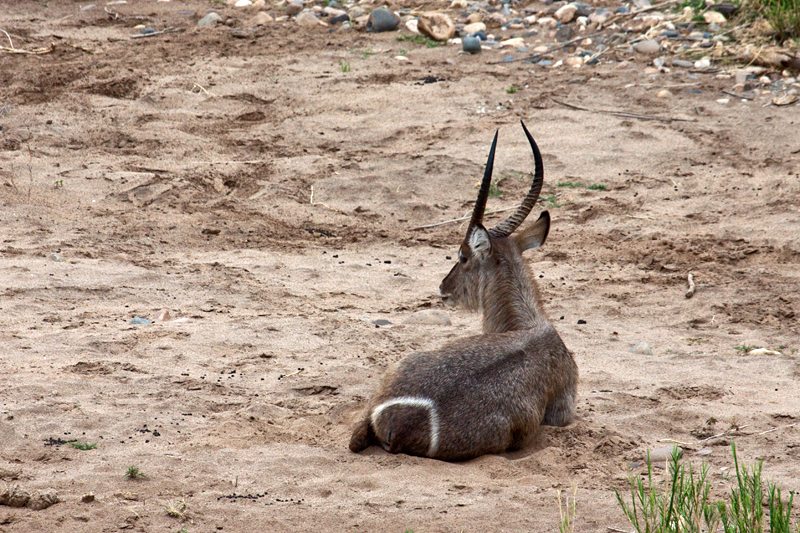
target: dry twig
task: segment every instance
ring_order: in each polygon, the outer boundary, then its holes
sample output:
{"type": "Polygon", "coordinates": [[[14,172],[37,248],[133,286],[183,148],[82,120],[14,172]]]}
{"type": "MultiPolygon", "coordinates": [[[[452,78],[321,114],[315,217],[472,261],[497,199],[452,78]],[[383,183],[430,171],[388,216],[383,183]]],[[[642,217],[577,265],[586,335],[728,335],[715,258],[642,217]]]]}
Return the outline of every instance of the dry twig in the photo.
{"type": "Polygon", "coordinates": [[[685,297],[688,299],[692,297],[695,294],[696,286],[693,279],[693,274],[689,272],[688,277],[688,289],[685,294],[685,297]]]}
{"type": "Polygon", "coordinates": [[[561,101],[552,97],[550,97],[554,102],[565,107],[577,110],[585,111],[593,113],[606,114],[622,118],[632,118],[642,120],[654,120],[668,123],[673,121],[688,122],[695,122],[695,120],[687,118],[665,117],[653,115],[649,115],[613,110],[596,110],[561,101]]]}
{"type": "MultiPolygon", "coordinates": [[[[472,209],[465,216],[436,223],[418,226],[410,228],[410,230],[415,230],[429,228],[447,224],[450,223],[459,222],[467,219],[471,217],[472,209]]],[[[503,212],[519,208],[519,205],[516,206],[490,211],[485,212],[485,215],[491,215],[491,214],[503,212]]]]}

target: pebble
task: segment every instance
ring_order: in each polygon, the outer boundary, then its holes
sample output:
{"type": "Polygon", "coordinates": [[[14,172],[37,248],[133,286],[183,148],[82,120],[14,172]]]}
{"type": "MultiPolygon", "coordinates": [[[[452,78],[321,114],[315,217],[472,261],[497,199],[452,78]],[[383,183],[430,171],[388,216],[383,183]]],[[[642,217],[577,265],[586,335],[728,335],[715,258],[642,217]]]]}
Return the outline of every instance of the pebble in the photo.
{"type": "Polygon", "coordinates": [[[727,98],[723,98],[721,99],[717,99],[716,102],[720,104],[725,104],[729,103],[730,100],[727,98]]]}
{"type": "Polygon", "coordinates": [[[222,20],[221,16],[215,12],[211,12],[203,17],[198,21],[197,25],[201,27],[211,25],[222,20]]]}
{"type": "Polygon", "coordinates": [[[162,309],[157,315],[155,318],[156,321],[169,321],[171,318],[171,316],[168,309],[162,309]]]}
{"type": "Polygon", "coordinates": [[[350,19],[349,15],[345,13],[346,14],[335,16],[334,16],[328,19],[328,23],[332,25],[335,25],[341,23],[349,22],[351,20],[350,19]]]}
{"type": "Polygon", "coordinates": [[[628,352],[638,354],[645,355],[651,355],[653,354],[652,350],[650,346],[647,342],[640,342],[632,347],[628,352]]]}
{"type": "MultiPolygon", "coordinates": [[[[649,453],[651,464],[660,463],[664,462],[668,460],[672,457],[674,446],[664,446],[651,450],[649,453]]],[[[683,449],[681,447],[677,447],[678,452],[678,456],[681,457],[683,453],[683,449]]]]}
{"type": "Polygon", "coordinates": [[[388,320],[384,319],[375,319],[377,320],[372,320],[371,323],[377,326],[385,326],[390,325],[393,323],[388,320]]]}
{"type": "Polygon", "coordinates": [[[723,24],[727,21],[724,15],[716,11],[706,11],[703,15],[703,19],[710,24],[714,23],[715,24],[723,24]]]}
{"type": "Polygon", "coordinates": [[[455,26],[452,20],[448,15],[441,13],[429,13],[418,16],[418,28],[421,33],[437,41],[445,41],[452,38],[455,34],[455,26]]]}
{"type": "Polygon", "coordinates": [[[662,90],[658,92],[656,96],[659,98],[671,98],[673,95],[670,91],[666,89],[662,89],[662,90]]]}
{"type": "Polygon", "coordinates": [[[402,321],[403,324],[414,324],[433,325],[450,326],[451,322],[448,315],[444,311],[429,309],[425,310],[417,311],[402,321]]]}
{"type": "Polygon", "coordinates": [[[481,52],[481,40],[477,37],[471,36],[473,37],[467,37],[462,40],[462,50],[469,53],[473,54],[481,52]]]}
{"type": "Polygon", "coordinates": [[[94,493],[90,492],[85,494],[81,497],[81,502],[84,503],[90,503],[95,501],[95,497],[94,493]]]}
{"type": "Polygon", "coordinates": [[[152,324],[152,322],[144,318],[138,317],[134,317],[128,324],[133,325],[152,324]]]}
{"type": "Polygon", "coordinates": [[[251,26],[261,26],[269,24],[273,22],[273,19],[270,14],[264,11],[261,11],[255,15],[251,21],[251,26]]]}
{"type": "Polygon", "coordinates": [[[391,11],[385,8],[378,8],[373,10],[369,16],[366,26],[368,32],[384,32],[393,30],[400,24],[400,19],[391,11]]]}
{"type": "Polygon", "coordinates": [[[295,19],[298,24],[305,27],[313,27],[318,26],[322,23],[316,16],[313,12],[308,11],[304,11],[297,15],[295,19]]]}
{"type": "Polygon", "coordinates": [[[555,13],[555,18],[563,24],[571,22],[575,17],[578,9],[575,5],[571,4],[567,4],[558,9],[555,13]]]}
{"type": "Polygon", "coordinates": [[[703,58],[695,62],[694,65],[695,68],[707,68],[711,66],[711,61],[707,58],[703,58]]]}
{"type": "MultiPolygon", "coordinates": [[[[347,15],[346,11],[329,6],[325,7],[321,11],[330,17],[339,17],[343,15],[347,15]]],[[[349,21],[349,15],[347,19],[349,21]]]]}
{"type": "Polygon", "coordinates": [[[551,17],[542,17],[536,22],[541,26],[552,29],[556,29],[558,25],[558,21],[551,17]]]}
{"type": "Polygon", "coordinates": [[[64,258],[59,254],[55,252],[53,252],[49,254],[48,258],[53,261],[58,262],[63,262],[64,258]]]}
{"type": "Polygon", "coordinates": [[[237,0],[235,4],[234,3],[234,7],[247,7],[251,6],[253,2],[250,0],[237,0]]]}
{"type": "Polygon", "coordinates": [[[713,450],[708,448],[704,448],[695,452],[695,455],[699,455],[703,456],[710,455],[713,451],[713,450]]]}
{"type": "Polygon", "coordinates": [[[574,36],[574,31],[570,25],[564,25],[557,29],[555,36],[555,40],[558,42],[566,42],[572,40],[574,36]]]}
{"type": "Polygon", "coordinates": [[[485,32],[482,29],[481,31],[475,32],[473,36],[481,40],[481,41],[485,41],[487,40],[487,36],[485,32]]]}
{"type": "Polygon", "coordinates": [[[156,33],[156,30],[152,28],[148,27],[146,27],[141,29],[140,30],[140,34],[145,35],[153,34],[156,33]]]}
{"type": "Polygon", "coordinates": [[[473,22],[475,23],[468,24],[463,27],[463,31],[468,34],[475,34],[482,31],[486,31],[486,25],[482,22],[473,22]]]}
{"type": "Polygon", "coordinates": [[[408,30],[415,34],[420,34],[420,32],[418,28],[418,23],[417,19],[413,19],[405,22],[405,25],[408,30]]]}
{"type": "Polygon", "coordinates": [[[524,46],[524,40],[521,38],[511,38],[501,42],[501,47],[510,47],[519,48],[524,46]]]}
{"type": "Polygon", "coordinates": [[[294,16],[298,14],[303,10],[305,6],[304,1],[296,0],[287,5],[285,12],[288,16],[294,16]]]}
{"type": "Polygon", "coordinates": [[[683,68],[692,68],[694,64],[690,61],[678,59],[673,59],[672,61],[672,65],[675,66],[683,68]]]}
{"type": "Polygon", "coordinates": [[[574,68],[580,68],[583,64],[583,59],[580,57],[572,57],[565,59],[565,64],[574,68]]]}
{"type": "Polygon", "coordinates": [[[656,41],[652,39],[642,41],[638,42],[633,45],[634,50],[639,53],[649,55],[653,55],[659,53],[661,50],[661,45],[656,41]]]}

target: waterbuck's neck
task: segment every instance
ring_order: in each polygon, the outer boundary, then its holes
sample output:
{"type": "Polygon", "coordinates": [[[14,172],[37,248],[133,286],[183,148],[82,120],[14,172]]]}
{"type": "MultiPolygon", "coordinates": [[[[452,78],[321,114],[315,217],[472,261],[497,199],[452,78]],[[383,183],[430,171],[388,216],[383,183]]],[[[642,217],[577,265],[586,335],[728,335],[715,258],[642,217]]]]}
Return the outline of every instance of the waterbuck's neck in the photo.
{"type": "Polygon", "coordinates": [[[531,329],[547,321],[542,308],[537,287],[531,277],[530,272],[519,254],[505,255],[496,266],[497,270],[493,275],[485,276],[482,283],[481,304],[483,315],[483,333],[499,333],[511,331],[531,329]]]}

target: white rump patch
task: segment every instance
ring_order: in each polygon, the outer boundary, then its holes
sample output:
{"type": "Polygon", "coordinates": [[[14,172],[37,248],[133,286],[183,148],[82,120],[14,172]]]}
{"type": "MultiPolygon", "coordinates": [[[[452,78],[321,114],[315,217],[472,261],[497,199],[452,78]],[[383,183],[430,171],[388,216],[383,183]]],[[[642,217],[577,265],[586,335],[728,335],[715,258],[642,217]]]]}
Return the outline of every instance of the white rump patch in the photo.
{"type": "Polygon", "coordinates": [[[431,399],[415,397],[398,397],[387,401],[374,408],[371,414],[371,422],[374,428],[380,416],[385,409],[397,405],[415,407],[427,409],[429,413],[430,435],[430,439],[429,448],[427,454],[428,457],[433,457],[438,450],[439,432],[439,417],[434,403],[431,399]]]}

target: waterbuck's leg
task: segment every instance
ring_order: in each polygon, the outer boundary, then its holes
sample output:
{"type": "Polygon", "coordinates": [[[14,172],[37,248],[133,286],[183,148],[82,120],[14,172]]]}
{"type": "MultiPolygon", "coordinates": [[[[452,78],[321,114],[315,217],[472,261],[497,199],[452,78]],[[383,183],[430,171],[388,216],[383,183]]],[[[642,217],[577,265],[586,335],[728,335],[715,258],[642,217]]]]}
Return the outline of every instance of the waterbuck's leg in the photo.
{"type": "Polygon", "coordinates": [[[550,402],[546,409],[542,424],[553,426],[566,426],[573,420],[575,412],[575,403],[577,392],[576,384],[572,384],[562,390],[560,394],[550,402]]]}

